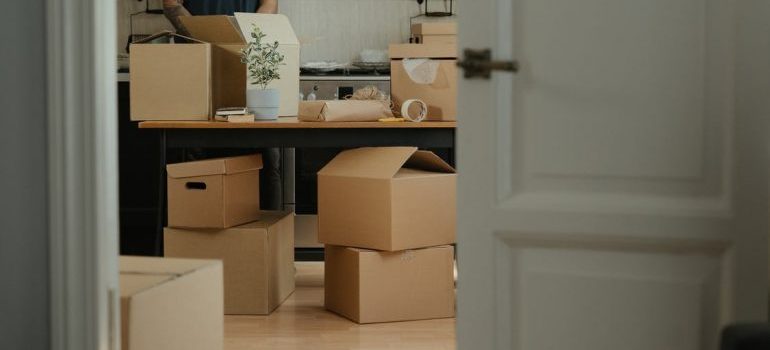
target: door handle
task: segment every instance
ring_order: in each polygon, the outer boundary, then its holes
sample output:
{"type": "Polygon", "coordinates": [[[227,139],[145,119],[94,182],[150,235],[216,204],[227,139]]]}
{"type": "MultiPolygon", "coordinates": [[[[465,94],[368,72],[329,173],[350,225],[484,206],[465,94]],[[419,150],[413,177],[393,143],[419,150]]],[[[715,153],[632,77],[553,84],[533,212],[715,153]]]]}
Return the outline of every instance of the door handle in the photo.
{"type": "Polygon", "coordinates": [[[490,79],[492,71],[505,71],[515,73],[519,71],[520,67],[518,61],[514,60],[508,61],[495,61],[491,59],[491,49],[482,49],[478,50],[474,49],[464,49],[463,59],[457,62],[457,65],[463,69],[465,78],[475,78],[490,79]]]}

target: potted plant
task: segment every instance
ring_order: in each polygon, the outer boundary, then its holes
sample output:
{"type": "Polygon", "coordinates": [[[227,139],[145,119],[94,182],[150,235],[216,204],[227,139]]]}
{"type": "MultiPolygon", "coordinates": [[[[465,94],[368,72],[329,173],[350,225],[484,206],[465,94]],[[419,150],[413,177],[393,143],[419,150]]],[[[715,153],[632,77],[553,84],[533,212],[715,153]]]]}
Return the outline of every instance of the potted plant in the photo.
{"type": "Polygon", "coordinates": [[[266,35],[256,25],[252,25],[251,38],[241,51],[241,61],[246,65],[250,87],[246,90],[247,106],[250,112],[254,114],[255,119],[264,120],[277,119],[280,105],[280,90],[273,88],[267,89],[268,84],[274,80],[280,78],[279,66],[283,65],[284,56],[277,51],[279,44],[278,40],[271,44],[263,42],[266,35]]]}

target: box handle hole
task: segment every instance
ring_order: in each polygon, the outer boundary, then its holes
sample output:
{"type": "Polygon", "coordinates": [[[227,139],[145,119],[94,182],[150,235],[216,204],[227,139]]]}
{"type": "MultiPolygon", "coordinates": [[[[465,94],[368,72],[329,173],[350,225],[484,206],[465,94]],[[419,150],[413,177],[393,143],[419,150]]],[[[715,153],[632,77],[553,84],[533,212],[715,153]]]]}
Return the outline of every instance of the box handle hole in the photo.
{"type": "Polygon", "coordinates": [[[205,190],[206,188],[206,184],[203,182],[187,182],[186,184],[186,188],[192,190],[205,190]]]}

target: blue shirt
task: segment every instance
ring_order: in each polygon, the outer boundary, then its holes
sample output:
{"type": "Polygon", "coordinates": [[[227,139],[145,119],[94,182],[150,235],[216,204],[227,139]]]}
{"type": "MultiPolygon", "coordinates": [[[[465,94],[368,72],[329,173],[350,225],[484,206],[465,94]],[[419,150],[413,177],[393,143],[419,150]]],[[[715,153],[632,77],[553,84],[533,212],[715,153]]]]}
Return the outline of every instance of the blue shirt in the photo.
{"type": "Polygon", "coordinates": [[[260,1],[258,0],[185,0],[183,4],[188,11],[194,16],[203,15],[228,15],[232,16],[235,12],[248,12],[253,13],[257,11],[260,1]]]}

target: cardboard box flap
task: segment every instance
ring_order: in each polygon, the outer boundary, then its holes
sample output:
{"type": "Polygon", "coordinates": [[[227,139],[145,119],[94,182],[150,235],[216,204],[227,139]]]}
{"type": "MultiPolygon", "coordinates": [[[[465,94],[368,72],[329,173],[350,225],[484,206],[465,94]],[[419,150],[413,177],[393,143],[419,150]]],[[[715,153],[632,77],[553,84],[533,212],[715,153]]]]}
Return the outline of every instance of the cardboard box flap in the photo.
{"type": "Polygon", "coordinates": [[[365,147],[341,152],[324,167],[318,173],[318,175],[357,177],[364,178],[387,179],[392,178],[398,171],[417,150],[417,147],[365,147]]]}
{"type": "MultiPolygon", "coordinates": [[[[399,252],[407,255],[409,251],[417,251],[431,249],[435,250],[438,249],[455,249],[450,245],[439,245],[441,246],[422,247],[424,248],[407,249],[399,252]]],[[[384,252],[383,251],[371,249],[355,247],[344,247],[345,250],[347,250],[358,253],[375,253],[379,254],[384,252]]]]}
{"type": "Polygon", "coordinates": [[[283,219],[292,212],[286,211],[261,211],[259,214],[259,219],[249,223],[245,224],[232,228],[233,229],[244,229],[263,228],[267,228],[273,225],[283,219]]]}
{"type": "Polygon", "coordinates": [[[457,57],[457,44],[440,44],[436,43],[434,44],[389,44],[389,57],[392,59],[415,58],[453,59],[457,57]]]}
{"type": "Polygon", "coordinates": [[[418,169],[434,172],[447,173],[455,173],[455,169],[448,164],[442,159],[432,152],[419,150],[410,157],[404,165],[405,168],[418,169]]]}
{"type": "Polygon", "coordinates": [[[192,36],[196,39],[211,43],[220,44],[242,44],[246,42],[233,17],[224,15],[212,15],[210,16],[185,16],[179,17],[182,23],[192,36]]]}
{"type": "Polygon", "coordinates": [[[242,13],[238,11],[235,15],[236,22],[239,27],[241,33],[248,33],[244,36],[249,37],[252,30],[252,24],[256,25],[266,36],[266,38],[269,42],[278,41],[280,45],[290,45],[299,46],[299,41],[288,18],[285,15],[279,14],[242,13]]]}
{"type": "Polygon", "coordinates": [[[163,31],[159,32],[132,43],[132,44],[141,44],[148,43],[155,39],[162,37],[176,37],[199,43],[206,43],[206,42],[182,35],[168,30],[163,31]]]}
{"type": "Polygon", "coordinates": [[[168,281],[175,277],[175,275],[161,274],[145,274],[121,273],[119,277],[120,289],[120,294],[121,298],[126,298],[132,296],[168,281]]]}
{"type": "Polygon", "coordinates": [[[172,164],[167,165],[167,172],[170,178],[182,178],[198,176],[233,174],[251,170],[261,169],[263,167],[261,153],[252,155],[213,159],[172,164]]]}
{"type": "Polygon", "coordinates": [[[204,267],[218,264],[220,261],[210,260],[188,259],[143,257],[133,256],[120,256],[119,261],[119,268],[120,274],[154,275],[177,276],[181,276],[204,267]]]}

